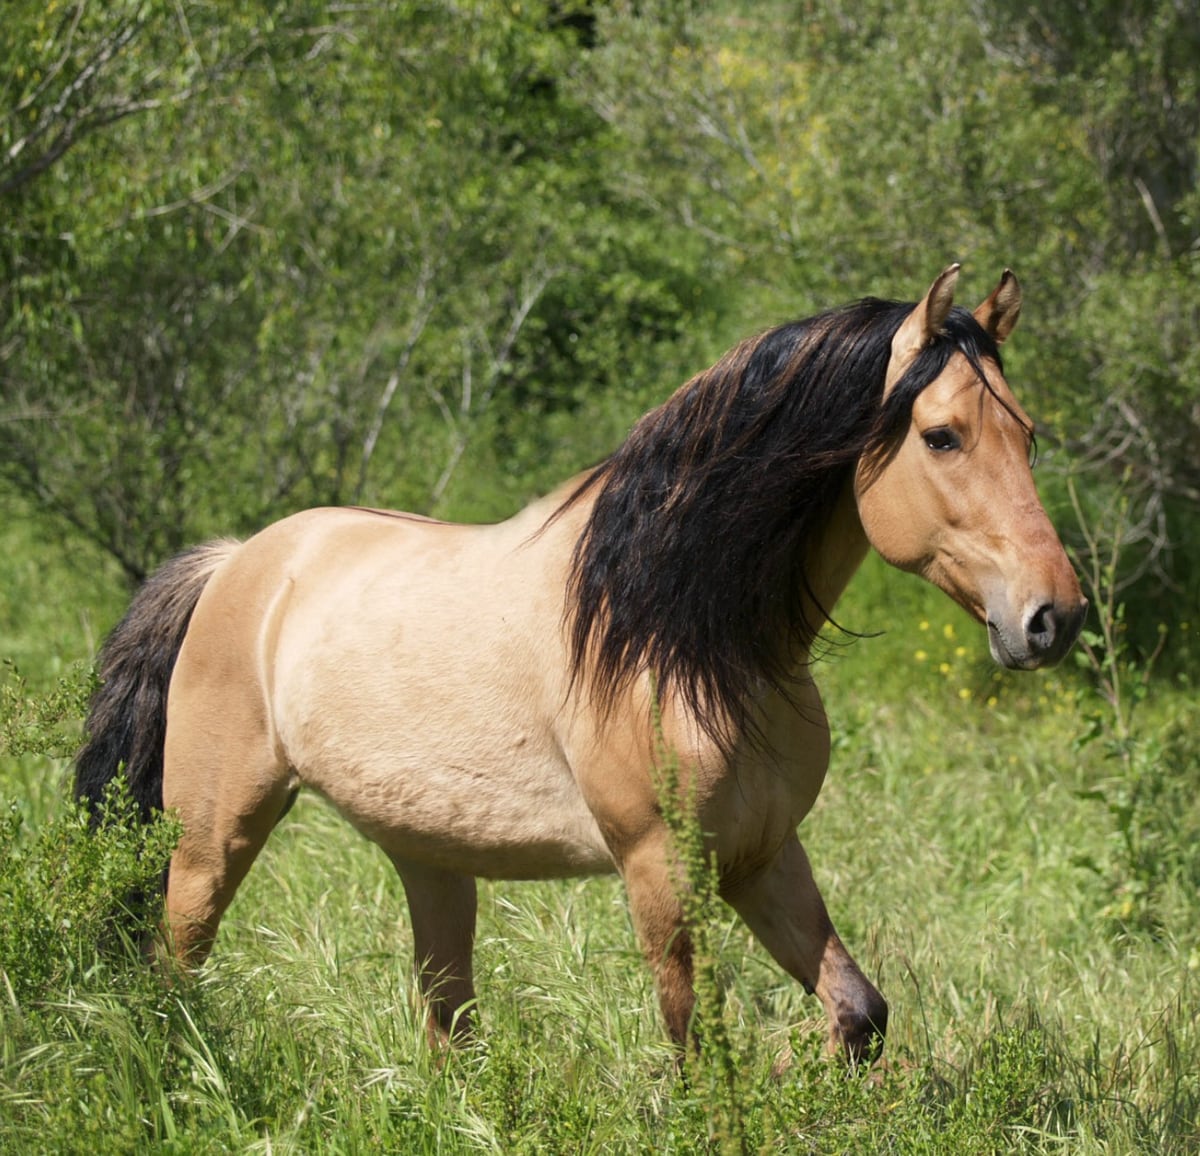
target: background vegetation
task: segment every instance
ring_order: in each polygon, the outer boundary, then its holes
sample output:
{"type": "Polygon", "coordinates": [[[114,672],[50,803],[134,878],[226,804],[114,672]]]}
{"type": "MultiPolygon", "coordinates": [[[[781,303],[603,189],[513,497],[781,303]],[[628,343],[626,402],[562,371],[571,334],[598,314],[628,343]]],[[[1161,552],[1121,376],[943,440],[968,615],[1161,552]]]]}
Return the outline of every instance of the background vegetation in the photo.
{"type": "Polygon", "coordinates": [[[1200,19],[1175,0],[1052,0],[1025,8],[991,0],[789,0],[701,5],[684,0],[203,4],[184,0],[12,0],[0,39],[0,658],[6,662],[0,706],[0,857],[0,1151],[547,1151],[1193,1151],[1200,1143],[1200,804],[1196,803],[1200,462],[1200,19]],[[836,763],[804,837],[844,937],[894,1005],[887,1066],[854,1080],[821,1058],[817,1010],[715,905],[705,913],[717,1029],[687,1082],[676,1078],[616,883],[507,885],[483,890],[479,965],[484,1043],[441,1064],[427,1055],[412,1002],[401,891],[384,860],[311,799],[289,816],[239,897],[211,964],[193,985],[164,989],[104,928],[104,904],[158,870],[171,830],[97,846],[64,800],[92,653],[137,581],[174,549],[215,533],[244,533],[311,503],[368,502],[467,519],[500,517],[615,445],[634,417],[748,331],[868,293],[912,299],[954,258],[979,298],[1011,264],[1027,289],[1008,374],[1039,423],[1039,481],[1096,609],[1071,669],[1023,678],[994,672],[977,629],[922,585],[870,563],[838,616],[868,638],[831,660],[822,679],[833,719],[836,763]]]}

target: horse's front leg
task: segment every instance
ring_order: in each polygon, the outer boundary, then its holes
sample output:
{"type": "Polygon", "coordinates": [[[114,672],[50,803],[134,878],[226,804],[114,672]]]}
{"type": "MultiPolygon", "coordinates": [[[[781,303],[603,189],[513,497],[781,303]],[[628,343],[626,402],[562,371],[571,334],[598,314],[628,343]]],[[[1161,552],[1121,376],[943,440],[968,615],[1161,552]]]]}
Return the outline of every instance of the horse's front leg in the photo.
{"type": "Polygon", "coordinates": [[[633,923],[645,957],[653,973],[662,1015],[671,1038],[681,1049],[685,1042],[695,1002],[693,971],[692,943],[685,926],[677,871],[670,853],[670,837],[665,828],[656,828],[621,858],[620,869],[628,895],[633,923]]]}
{"type": "Polygon", "coordinates": [[[748,880],[739,880],[724,896],[780,965],[821,1000],[830,1024],[830,1045],[835,1050],[843,1050],[852,1062],[871,1062],[881,1051],[887,1023],[888,1003],[867,979],[846,950],[835,931],[799,840],[793,834],[766,868],[748,880]]]}

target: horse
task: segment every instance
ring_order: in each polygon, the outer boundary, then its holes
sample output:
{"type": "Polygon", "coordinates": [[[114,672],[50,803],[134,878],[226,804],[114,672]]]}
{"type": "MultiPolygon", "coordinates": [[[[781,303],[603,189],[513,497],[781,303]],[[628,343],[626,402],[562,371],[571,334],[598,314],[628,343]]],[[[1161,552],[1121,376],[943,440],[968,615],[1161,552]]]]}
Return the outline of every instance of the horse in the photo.
{"type": "Polygon", "coordinates": [[[399,874],[410,910],[417,977],[431,1043],[443,1047],[473,1034],[476,878],[536,879],[619,872],[668,1035],[683,1053],[694,1005],[692,954],[676,850],[659,795],[664,750],[671,753],[717,871],[720,893],[783,969],[824,1004],[831,1050],[868,1063],[882,1048],[889,1007],[838,937],[796,831],[821,790],[830,755],[830,730],[813,675],[835,604],[871,546],[892,566],[924,576],[985,624],[992,656],[1003,668],[1034,669],[1060,661],[1077,636],[1088,605],[1032,481],[1033,425],[1005,381],[999,348],[1017,323],[1022,290],[1010,270],[974,313],[953,303],[958,264],[946,267],[917,304],[869,298],[750,336],[640,419],[614,454],[503,522],[474,527],[370,508],[318,508],[290,515],[243,541],[220,540],[176,556],[146,582],[104,644],[75,779],[76,796],[96,809],[109,781],[124,772],[143,818],[172,810],[183,823],[166,875],[159,954],[186,970],[201,965],[241,881],[302,786],[318,793],[387,854],[399,874]]]}

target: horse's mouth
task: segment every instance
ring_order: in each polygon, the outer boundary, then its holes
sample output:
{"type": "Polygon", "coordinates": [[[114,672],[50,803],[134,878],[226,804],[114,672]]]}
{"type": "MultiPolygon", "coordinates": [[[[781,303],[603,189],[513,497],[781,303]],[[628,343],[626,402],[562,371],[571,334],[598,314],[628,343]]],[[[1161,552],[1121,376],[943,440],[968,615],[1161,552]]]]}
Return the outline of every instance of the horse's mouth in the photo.
{"type": "Polygon", "coordinates": [[[1023,647],[1021,653],[1015,653],[1006,642],[1005,633],[1000,625],[990,619],[986,620],[990,652],[995,662],[1002,667],[1009,670],[1034,670],[1045,664],[1048,656],[1023,647]]]}

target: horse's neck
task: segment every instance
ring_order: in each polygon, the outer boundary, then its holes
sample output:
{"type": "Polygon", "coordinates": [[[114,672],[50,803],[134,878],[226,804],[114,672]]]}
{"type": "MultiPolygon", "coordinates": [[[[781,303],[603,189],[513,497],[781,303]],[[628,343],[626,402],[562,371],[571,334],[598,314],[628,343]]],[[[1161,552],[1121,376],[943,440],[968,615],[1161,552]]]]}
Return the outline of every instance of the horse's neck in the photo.
{"type": "Polygon", "coordinates": [[[821,532],[810,555],[809,578],[811,597],[805,594],[809,621],[823,621],[831,614],[849,582],[865,558],[869,545],[858,511],[851,483],[843,491],[828,521],[821,532]]]}

